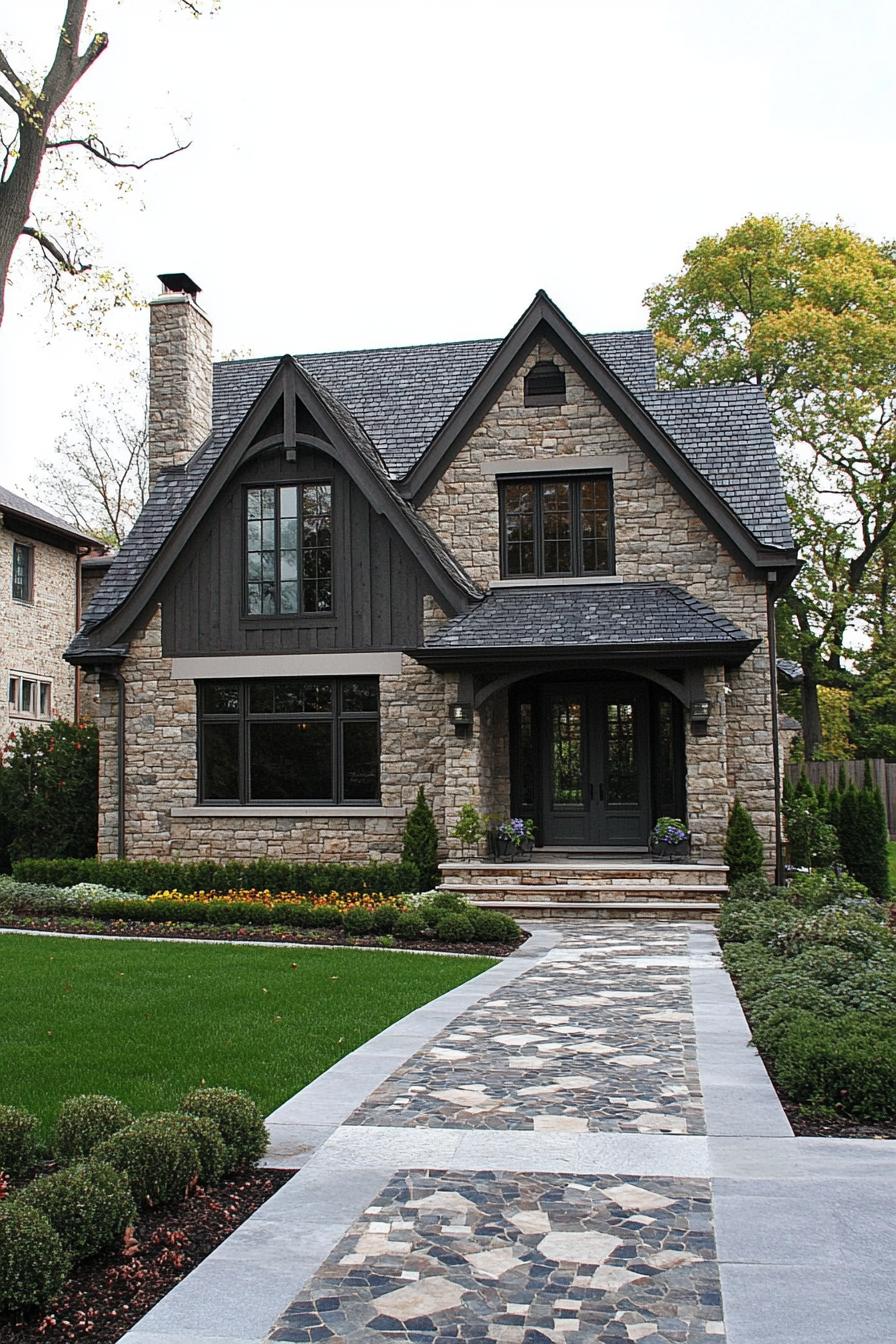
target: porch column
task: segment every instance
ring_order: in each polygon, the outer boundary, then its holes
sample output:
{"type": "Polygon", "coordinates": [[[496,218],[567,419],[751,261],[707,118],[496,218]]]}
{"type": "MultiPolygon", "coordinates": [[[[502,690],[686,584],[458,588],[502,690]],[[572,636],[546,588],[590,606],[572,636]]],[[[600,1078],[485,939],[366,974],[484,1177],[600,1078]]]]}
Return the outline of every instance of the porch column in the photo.
{"type": "Polygon", "coordinates": [[[724,667],[709,667],[704,669],[705,692],[710,708],[705,735],[695,735],[685,713],[685,747],[688,818],[694,842],[695,858],[721,862],[727,827],[730,794],[728,774],[728,730],[724,667]]]}

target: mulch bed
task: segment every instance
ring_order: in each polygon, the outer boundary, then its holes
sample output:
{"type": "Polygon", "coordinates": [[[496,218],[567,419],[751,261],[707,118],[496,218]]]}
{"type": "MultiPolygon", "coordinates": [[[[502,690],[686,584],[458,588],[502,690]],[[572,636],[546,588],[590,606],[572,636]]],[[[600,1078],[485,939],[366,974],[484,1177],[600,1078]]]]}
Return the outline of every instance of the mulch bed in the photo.
{"type": "MultiPolygon", "coordinates": [[[[379,935],[349,936],[339,929],[286,929],[267,926],[245,927],[159,923],[131,921],[101,921],[88,918],[5,914],[0,921],[0,932],[21,929],[121,937],[240,942],[261,942],[320,946],[383,947],[379,935]]],[[[525,933],[523,938],[513,944],[477,943],[447,943],[432,939],[398,940],[386,945],[397,950],[418,950],[503,958],[530,936],[525,933]]]]}
{"type": "Polygon", "coordinates": [[[139,1219],[127,1248],[109,1257],[97,1257],[78,1266],[49,1311],[18,1320],[0,1316],[0,1344],[61,1344],[88,1338],[98,1344],[112,1344],[123,1336],[142,1316],[296,1173],[277,1169],[262,1169],[231,1179],[208,1191],[201,1191],[178,1207],[150,1212],[139,1219]]]}
{"type": "Polygon", "coordinates": [[[824,1137],[892,1140],[896,1138],[896,1121],[867,1124],[834,1114],[825,1114],[821,1115],[803,1111],[801,1107],[782,1098],[779,1093],[779,1098],[795,1134],[802,1137],[824,1137]]]}

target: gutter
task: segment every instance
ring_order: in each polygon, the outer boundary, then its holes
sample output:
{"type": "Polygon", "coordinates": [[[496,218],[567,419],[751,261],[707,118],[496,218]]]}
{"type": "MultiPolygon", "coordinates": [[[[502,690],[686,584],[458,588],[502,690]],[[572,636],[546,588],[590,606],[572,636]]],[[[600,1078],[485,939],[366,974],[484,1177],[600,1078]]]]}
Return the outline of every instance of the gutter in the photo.
{"type": "Polygon", "coordinates": [[[119,666],[111,666],[106,669],[109,676],[115,681],[117,688],[117,818],[116,826],[117,834],[117,859],[122,860],[126,857],[125,850],[125,723],[126,719],[125,682],[119,666]]]}
{"type": "Polygon", "coordinates": [[[785,882],[782,818],[778,688],[777,643],[775,613],[776,587],[777,575],[770,571],[766,591],[767,625],[767,640],[769,656],[769,671],[772,718],[772,739],[774,782],[775,856],[775,884],[781,886],[785,882]]]}

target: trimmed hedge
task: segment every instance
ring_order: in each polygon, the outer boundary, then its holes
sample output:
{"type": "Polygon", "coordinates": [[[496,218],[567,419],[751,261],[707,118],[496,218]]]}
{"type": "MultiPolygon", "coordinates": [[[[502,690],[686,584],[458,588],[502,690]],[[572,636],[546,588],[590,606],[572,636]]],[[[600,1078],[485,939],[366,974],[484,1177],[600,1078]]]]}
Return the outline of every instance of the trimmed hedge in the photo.
{"type": "Polygon", "coordinates": [[[253,1099],[243,1092],[219,1087],[196,1088],[181,1100],[180,1109],[187,1118],[195,1117],[211,1121],[218,1129],[223,1140],[226,1157],[226,1169],[237,1169],[252,1165],[264,1155],[268,1144],[268,1134],[262,1115],[253,1099]]]}
{"type": "Polygon", "coordinates": [[[16,1198],[17,1204],[33,1209],[44,1216],[59,1236],[66,1251],[75,1261],[87,1258],[106,1248],[120,1244],[124,1231],[136,1220],[136,1208],[126,1176],[108,1164],[97,1162],[83,1162],[34,1179],[16,1198]]]}
{"type": "Polygon", "coordinates": [[[774,1062],[775,1073],[782,1087],[795,1101],[814,1109],[837,1108],[859,1120],[871,1122],[896,1116],[896,1015],[889,1018],[869,1017],[862,1013],[848,1013],[830,1021],[806,1012],[794,1014],[776,1039],[774,1062]]]}
{"type": "Polygon", "coordinates": [[[199,1178],[200,1158],[198,1147],[182,1117],[175,1113],[158,1112],[141,1116],[132,1124],[98,1145],[91,1154],[96,1161],[109,1164],[126,1177],[133,1197],[138,1204],[152,1207],[178,1202],[184,1199],[190,1187],[199,1178]]]}
{"type": "Polygon", "coordinates": [[[134,1117],[129,1108],[117,1099],[99,1094],[85,1094],[66,1099],[62,1104],[56,1124],[54,1145],[57,1156],[64,1161],[86,1158],[98,1144],[133,1123],[134,1117]]]}
{"type": "Polygon", "coordinates": [[[0,1171],[12,1177],[24,1176],[37,1163],[39,1152],[39,1120],[21,1107],[0,1105],[0,1171]]]}
{"type": "Polygon", "coordinates": [[[58,1234],[42,1214],[17,1200],[8,1200],[0,1204],[0,1311],[13,1311],[46,1306],[61,1289],[71,1269],[71,1259],[58,1234]]]}
{"type": "Polygon", "coordinates": [[[381,863],[359,864],[337,863],[309,864],[263,859],[246,862],[215,863],[210,861],[180,862],[155,860],[21,859],[13,864],[13,876],[20,881],[67,888],[86,881],[145,895],[164,890],[197,891],[255,889],[306,892],[310,895],[345,894],[359,892],[392,895],[419,890],[418,869],[406,863],[381,863]]]}

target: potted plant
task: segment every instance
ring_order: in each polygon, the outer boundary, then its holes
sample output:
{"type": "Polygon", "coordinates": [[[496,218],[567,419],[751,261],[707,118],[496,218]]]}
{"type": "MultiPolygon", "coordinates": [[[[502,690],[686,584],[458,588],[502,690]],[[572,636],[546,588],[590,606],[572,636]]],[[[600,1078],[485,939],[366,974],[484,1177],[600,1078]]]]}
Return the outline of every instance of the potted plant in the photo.
{"type": "Polygon", "coordinates": [[[649,852],[653,858],[660,861],[679,862],[691,855],[691,836],[684,821],[678,818],[668,817],[659,817],[649,836],[649,852]]]}
{"type": "Polygon", "coordinates": [[[451,833],[453,837],[459,840],[465,849],[472,848],[474,855],[478,852],[479,842],[486,833],[484,820],[472,803],[467,803],[462,806],[456,823],[451,833]]]}
{"type": "Polygon", "coordinates": [[[493,825],[489,831],[490,845],[494,859],[506,859],[517,861],[530,859],[534,849],[535,829],[532,819],[508,818],[493,825]]]}

